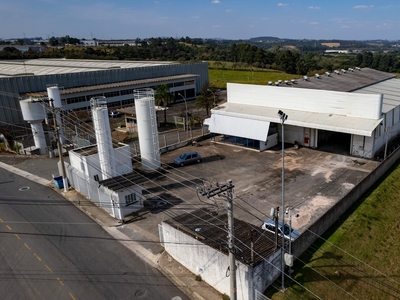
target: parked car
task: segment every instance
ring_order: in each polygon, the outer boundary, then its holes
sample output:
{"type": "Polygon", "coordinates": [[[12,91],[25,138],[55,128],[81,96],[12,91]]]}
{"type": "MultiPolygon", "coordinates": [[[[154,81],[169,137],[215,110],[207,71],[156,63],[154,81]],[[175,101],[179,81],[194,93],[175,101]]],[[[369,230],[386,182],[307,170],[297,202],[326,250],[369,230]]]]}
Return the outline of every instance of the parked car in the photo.
{"type": "Polygon", "coordinates": [[[174,159],[174,164],[177,165],[182,166],[194,163],[200,163],[202,160],[201,156],[196,152],[194,151],[190,151],[192,152],[186,152],[182,154],[178,157],[174,159]]]}
{"type": "Polygon", "coordinates": [[[117,111],[115,111],[111,110],[109,114],[109,116],[112,118],[117,117],[121,114],[117,111]]]}
{"type": "MultiPolygon", "coordinates": [[[[279,220],[278,223],[278,235],[282,237],[282,232],[283,230],[284,237],[287,239],[291,239],[291,241],[293,241],[300,235],[299,231],[296,230],[292,228],[287,224],[286,223],[282,226],[283,222],[279,220]]],[[[261,228],[265,230],[270,232],[275,233],[275,228],[276,224],[274,220],[268,217],[260,227],[261,228]]]]}

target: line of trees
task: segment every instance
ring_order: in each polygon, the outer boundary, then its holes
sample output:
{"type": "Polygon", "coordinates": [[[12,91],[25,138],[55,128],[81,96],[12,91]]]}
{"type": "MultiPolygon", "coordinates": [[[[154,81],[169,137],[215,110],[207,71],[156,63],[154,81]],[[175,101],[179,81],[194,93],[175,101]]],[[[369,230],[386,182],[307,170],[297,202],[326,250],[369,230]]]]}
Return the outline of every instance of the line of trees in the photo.
{"type": "MultiPolygon", "coordinates": [[[[388,72],[400,72],[400,52],[381,53],[365,51],[357,54],[339,55],[328,55],[321,51],[311,52],[304,52],[294,49],[282,48],[278,46],[265,50],[258,46],[247,43],[221,43],[215,40],[191,39],[187,37],[179,39],[167,38],[152,38],[140,41],[140,46],[133,46],[125,45],[121,47],[89,47],[65,46],[60,49],[53,47],[42,53],[27,52],[21,53],[10,45],[0,51],[0,59],[11,59],[40,58],[44,57],[53,58],[87,59],[144,60],[161,60],[187,62],[194,61],[217,61],[216,66],[224,68],[224,62],[230,62],[237,66],[244,64],[249,67],[279,70],[287,73],[303,75],[313,71],[323,70],[330,71],[337,68],[360,67],[369,67],[388,72]]],[[[73,38],[65,37],[62,43],[73,42],[73,38]]],[[[62,41],[59,39],[54,39],[53,44],[62,41]]]]}

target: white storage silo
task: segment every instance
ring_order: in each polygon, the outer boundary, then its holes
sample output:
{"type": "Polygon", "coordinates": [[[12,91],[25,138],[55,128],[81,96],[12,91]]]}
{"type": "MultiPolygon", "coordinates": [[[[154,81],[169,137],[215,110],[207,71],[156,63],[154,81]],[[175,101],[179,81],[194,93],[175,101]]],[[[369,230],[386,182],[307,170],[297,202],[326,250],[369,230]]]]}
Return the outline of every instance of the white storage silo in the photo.
{"type": "Polygon", "coordinates": [[[158,134],[156,114],[155,106],[154,93],[152,89],[146,88],[148,89],[142,89],[134,90],[135,104],[138,131],[142,165],[144,170],[154,170],[160,167],[160,158],[158,134]]]}
{"type": "Polygon", "coordinates": [[[46,114],[43,102],[35,102],[35,99],[31,99],[20,100],[20,104],[22,113],[24,120],[30,123],[33,135],[35,145],[39,150],[39,154],[46,154],[46,142],[44,133],[42,123],[46,116],[46,114]]]}
{"type": "Polygon", "coordinates": [[[108,111],[106,103],[104,96],[103,98],[93,98],[90,100],[94,126],[98,151],[101,170],[103,180],[117,176],[116,175],[116,168],[115,163],[114,152],[112,142],[111,132],[109,120],[108,115],[108,111]]]}
{"type": "MultiPolygon", "coordinates": [[[[47,90],[48,98],[53,100],[54,109],[55,108],[60,108],[62,107],[60,91],[57,85],[53,86],[47,87],[47,90]]],[[[64,144],[65,139],[64,134],[62,127],[61,113],[58,111],[56,114],[56,119],[57,125],[59,128],[59,137],[62,145],[63,144],[64,144]]]]}

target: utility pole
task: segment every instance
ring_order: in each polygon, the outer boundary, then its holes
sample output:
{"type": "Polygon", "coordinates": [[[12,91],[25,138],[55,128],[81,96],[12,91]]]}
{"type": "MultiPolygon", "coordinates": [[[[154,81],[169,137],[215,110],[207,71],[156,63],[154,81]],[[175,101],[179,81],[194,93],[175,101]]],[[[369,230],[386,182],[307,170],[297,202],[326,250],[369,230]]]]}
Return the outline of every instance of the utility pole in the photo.
{"type": "Polygon", "coordinates": [[[59,157],[61,166],[64,191],[67,192],[68,190],[68,179],[66,175],[65,165],[64,164],[63,157],[62,144],[59,135],[59,129],[57,125],[56,114],[55,108],[54,105],[54,101],[53,99],[49,99],[50,104],[53,118],[53,124],[55,135],[55,136],[57,143],[59,157]]]}
{"type": "Polygon", "coordinates": [[[226,193],[227,205],[228,227],[228,238],[229,260],[229,266],[230,274],[229,272],[230,280],[230,300],[237,300],[237,292],[236,275],[235,252],[234,242],[235,244],[234,230],[233,203],[233,196],[232,191],[233,187],[232,180],[227,180],[226,184],[221,186],[217,186],[216,188],[205,191],[201,193],[202,196],[206,196],[209,198],[222,194],[226,193]]]}

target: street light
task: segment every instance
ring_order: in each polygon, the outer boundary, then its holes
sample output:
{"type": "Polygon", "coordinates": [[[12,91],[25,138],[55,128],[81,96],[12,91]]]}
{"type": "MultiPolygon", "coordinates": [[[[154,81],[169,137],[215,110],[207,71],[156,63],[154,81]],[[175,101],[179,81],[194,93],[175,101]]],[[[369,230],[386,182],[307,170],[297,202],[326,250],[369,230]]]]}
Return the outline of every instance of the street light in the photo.
{"type": "Polygon", "coordinates": [[[185,98],[182,94],[178,93],[178,95],[182,97],[185,103],[185,122],[184,124],[185,128],[185,132],[187,129],[187,124],[188,114],[187,103],[185,98]]]}
{"type": "MultiPolygon", "coordinates": [[[[279,110],[278,115],[281,121],[282,127],[282,179],[282,208],[281,212],[282,218],[282,230],[283,231],[283,227],[285,223],[285,214],[284,210],[285,208],[284,187],[284,122],[287,120],[288,116],[283,111],[279,110]]],[[[282,267],[281,265],[282,271],[282,290],[284,290],[285,289],[284,284],[284,275],[285,277],[284,270],[285,265],[284,256],[284,250],[285,238],[283,233],[282,231],[282,242],[281,248],[282,260],[282,267]]]]}
{"type": "MultiPolygon", "coordinates": [[[[213,100],[213,105],[215,108],[216,104],[215,94],[211,89],[207,89],[207,91],[211,92],[213,94],[214,102],[213,100]]],[[[221,90],[218,90],[220,89],[216,90],[217,92],[221,90]]]]}

